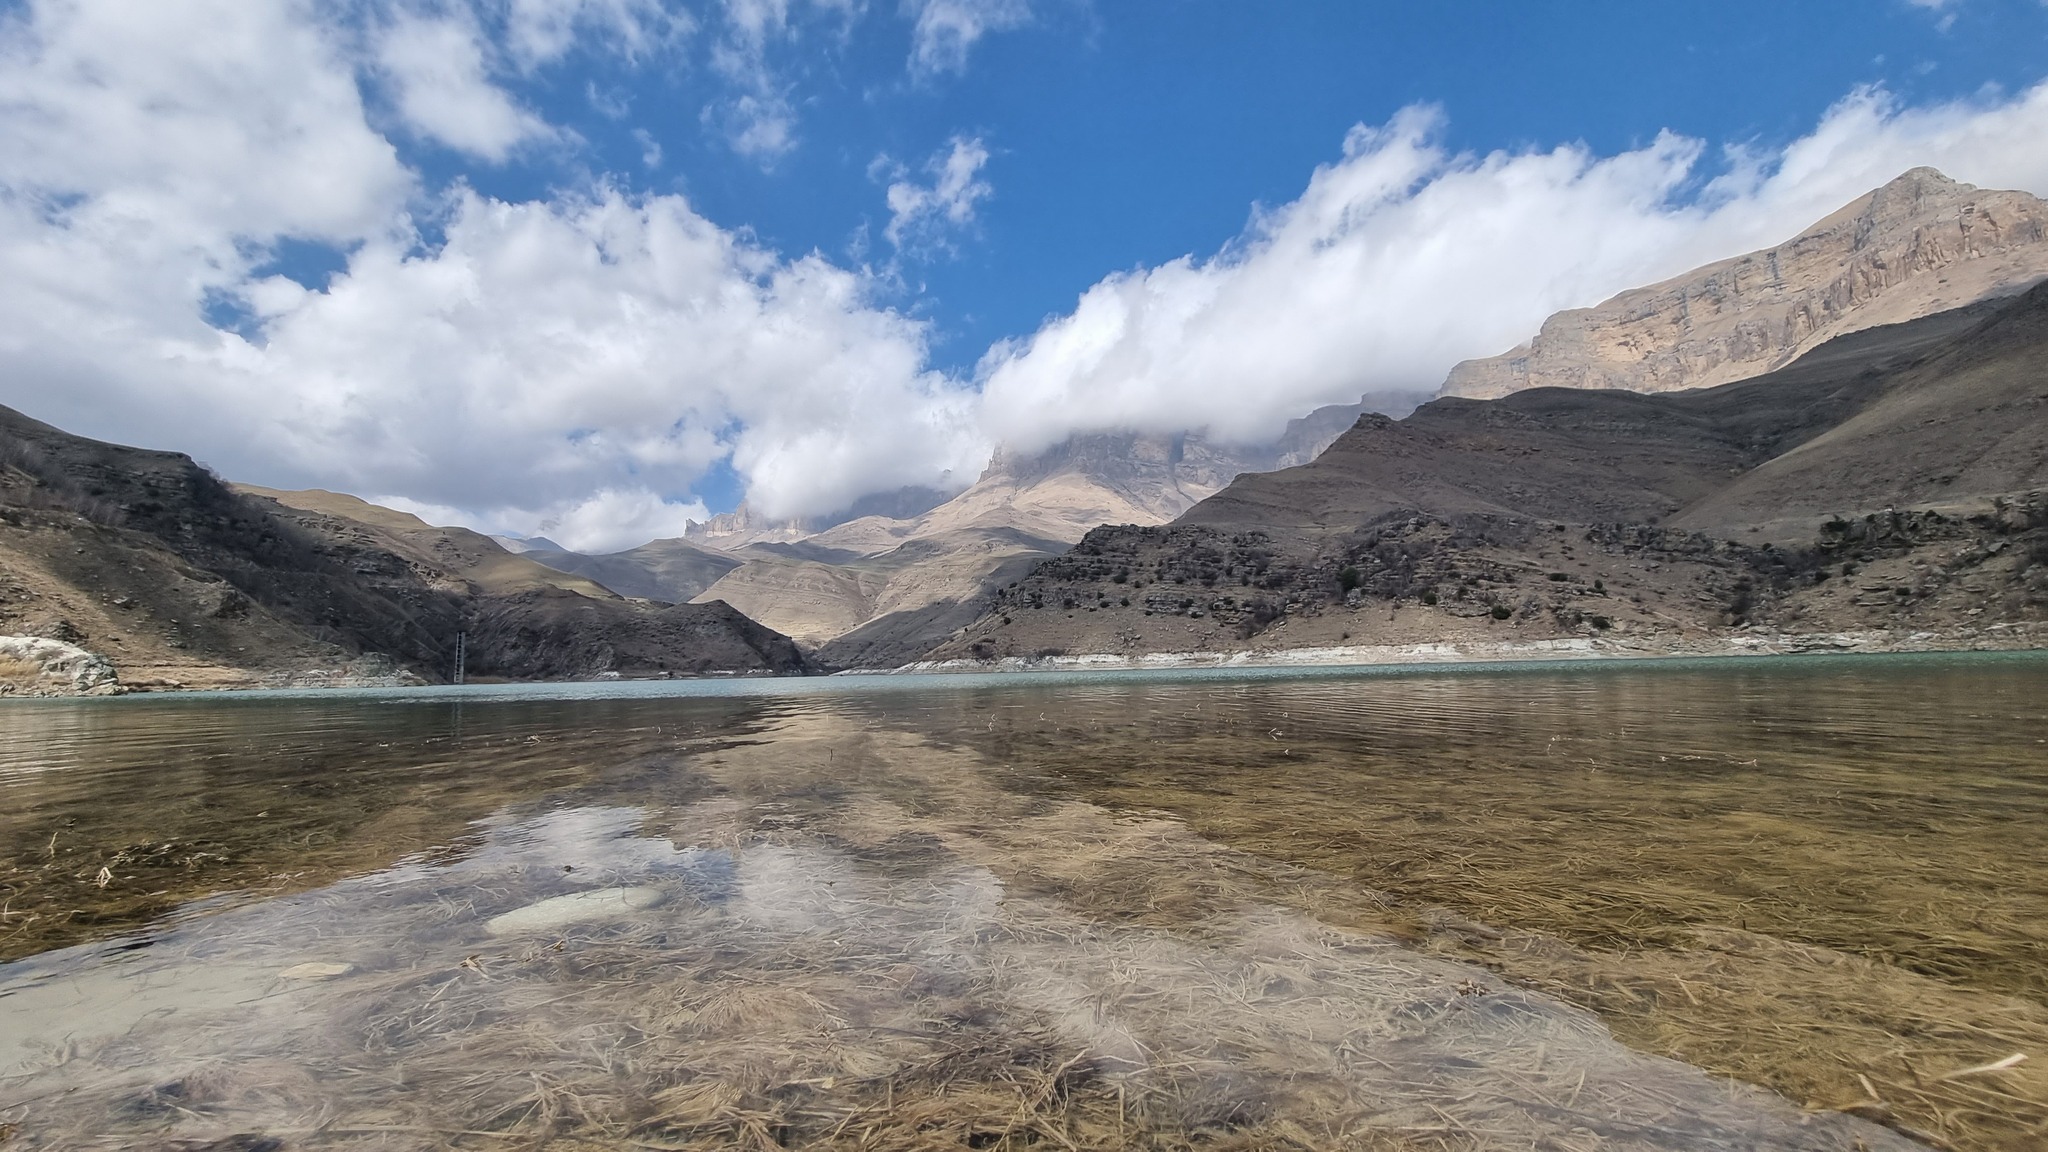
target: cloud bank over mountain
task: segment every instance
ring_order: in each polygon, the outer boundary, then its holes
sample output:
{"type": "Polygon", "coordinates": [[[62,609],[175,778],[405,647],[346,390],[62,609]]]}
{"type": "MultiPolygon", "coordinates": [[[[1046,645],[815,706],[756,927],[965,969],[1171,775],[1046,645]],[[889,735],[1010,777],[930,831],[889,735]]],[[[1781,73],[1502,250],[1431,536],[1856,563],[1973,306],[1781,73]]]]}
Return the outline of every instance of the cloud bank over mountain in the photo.
{"type": "MultiPolygon", "coordinates": [[[[1353,132],[1295,201],[1256,210],[1243,233],[1214,253],[1108,275],[1040,329],[989,349],[970,379],[933,369],[934,324],[892,279],[815,253],[779,253],[677,194],[632,193],[600,171],[523,200],[482,194],[423,147],[485,165],[579,143],[521,96],[520,84],[575,51],[606,54],[620,69],[655,65],[692,38],[730,51],[732,125],[769,158],[797,145],[787,122],[742,116],[782,97],[764,46],[789,41],[791,4],[746,0],[690,11],[648,0],[494,0],[318,6],[286,0],[34,0],[0,19],[0,403],[97,435],[189,450],[237,479],[385,495],[493,530],[540,531],[577,548],[622,547],[682,530],[708,472],[729,467],[756,508],[772,517],[829,512],[868,492],[971,481],[998,441],[1029,450],[1078,431],[1123,427],[1259,439],[1310,408],[1381,388],[1433,388],[1455,360],[1498,352],[1527,336],[1548,313],[1785,237],[1910,166],[1929,163],[1966,182],[2048,192],[2048,87],[1940,107],[1904,108],[1876,89],[1851,93],[1806,136],[1778,153],[1735,150],[1710,166],[1708,143],[1672,135],[1615,156],[1576,147],[1467,156],[1444,148],[1442,114],[1420,106],[1353,132]],[[328,277],[285,276],[291,251],[307,243],[342,255],[328,277]]],[[[935,245],[1001,185],[981,138],[963,133],[925,175],[888,188],[891,240],[935,245]]],[[[1023,4],[914,3],[896,16],[916,23],[905,79],[926,84],[970,66],[969,46],[1028,17],[1023,4]]],[[[845,5],[813,4],[821,19],[856,19],[845,5]]]]}
{"type": "Polygon", "coordinates": [[[1119,427],[1155,431],[1205,426],[1224,439],[1263,440],[1313,406],[1354,401],[1362,391],[1434,389],[1458,360],[1505,351],[1534,332],[1546,316],[1725,257],[1779,242],[1915,165],[1931,165],[1966,183],[2048,192],[2048,85],[2013,99],[1921,109],[1902,108],[1880,90],[1858,90],[1836,105],[1812,132],[1775,155],[1731,148],[1725,173],[1701,183],[1707,143],[1667,133],[1641,149],[1603,157],[1575,144],[1543,152],[1456,155],[1441,147],[1442,116],[1430,107],[1407,108],[1383,126],[1354,128],[1338,160],[1317,170],[1300,199],[1256,213],[1243,235],[1216,255],[1108,276],[1083,294],[1075,308],[1028,337],[994,347],[981,364],[986,433],[1028,451],[1081,431],[1119,427]]]}

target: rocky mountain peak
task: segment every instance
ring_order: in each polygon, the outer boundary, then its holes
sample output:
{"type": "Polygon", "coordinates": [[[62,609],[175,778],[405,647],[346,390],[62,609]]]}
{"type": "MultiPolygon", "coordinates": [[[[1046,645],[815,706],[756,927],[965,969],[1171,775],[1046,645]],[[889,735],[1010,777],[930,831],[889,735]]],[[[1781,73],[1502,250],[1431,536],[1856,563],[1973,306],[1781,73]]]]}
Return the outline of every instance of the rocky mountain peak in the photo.
{"type": "Polygon", "coordinates": [[[1492,398],[1539,386],[1665,392],[1720,385],[1781,368],[1809,350],[1846,333],[1915,319],[2022,290],[2048,277],[2048,203],[2024,192],[1981,189],[1919,166],[1857,199],[1783,244],[1709,265],[1659,284],[1622,293],[1597,307],[1557,312],[1530,342],[1501,356],[1463,362],[1452,370],[1442,390],[1446,396],[1492,398]]]}

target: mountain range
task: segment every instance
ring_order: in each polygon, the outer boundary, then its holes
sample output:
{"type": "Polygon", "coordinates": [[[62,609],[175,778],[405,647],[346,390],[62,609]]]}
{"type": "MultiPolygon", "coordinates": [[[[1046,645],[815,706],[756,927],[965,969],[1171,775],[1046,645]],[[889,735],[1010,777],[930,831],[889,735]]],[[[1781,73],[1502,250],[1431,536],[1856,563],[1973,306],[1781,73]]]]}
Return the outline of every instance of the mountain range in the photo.
{"type": "Polygon", "coordinates": [[[1494,398],[1537,386],[1667,392],[1734,382],[1784,366],[1812,349],[1850,332],[1906,321],[2026,289],[2048,273],[2048,204],[2025,192],[1986,190],[1956,182],[1929,168],[1916,168],[1858,199],[1781,245],[1722,261],[1658,284],[1630,290],[1594,307],[1554,314],[1531,341],[1498,357],[1462,362],[1452,370],[1441,391],[1447,397],[1494,398]]]}
{"type": "Polygon", "coordinates": [[[1974,638],[2048,622],[2048,284],[2017,296],[1840,337],[1777,371],[1734,384],[1671,394],[1538,387],[1495,400],[1437,399],[1403,420],[1367,416],[1309,465],[1240,478],[1165,526],[1103,526],[996,598],[988,613],[929,657],[980,661],[1078,652],[1127,654],[1605,638],[1669,648],[1674,640],[1754,631],[1814,635],[1872,632],[1974,638]]]}
{"type": "MultiPolygon", "coordinates": [[[[671,600],[722,601],[817,650],[821,663],[839,667],[877,666],[913,658],[978,616],[989,593],[1069,547],[1098,523],[1161,523],[1179,515],[1241,474],[1310,461],[1367,410],[1406,412],[1419,396],[1371,395],[1354,405],[1328,406],[1292,422],[1271,442],[1253,445],[1218,444],[1198,435],[1163,436],[1117,433],[1077,436],[1036,454],[997,453],[978,481],[955,496],[905,515],[864,514],[818,527],[760,520],[743,508],[702,526],[680,540],[660,541],[626,553],[592,557],[541,549],[526,553],[541,563],[601,580],[617,591],[671,600]]],[[[916,491],[894,495],[899,505],[927,502],[916,491]]]]}
{"type": "MultiPolygon", "coordinates": [[[[1982,190],[1924,168],[1909,171],[1774,248],[1719,262],[1590,308],[1558,313],[1528,344],[1499,357],[1460,363],[1441,386],[1443,397],[1500,397],[1531,389],[1558,387],[1658,394],[1715,385],[1857,352],[1856,333],[1944,313],[1951,319],[1915,330],[1923,338],[1973,317],[1968,308],[2009,297],[2048,276],[2048,204],[2023,192],[1982,190]]],[[[720,545],[740,564],[703,587],[673,586],[701,600],[721,599],[816,648],[824,662],[838,666],[881,666],[913,659],[980,615],[993,593],[1103,524],[1155,525],[1214,513],[1195,510],[1237,476],[1291,468],[1312,460],[1365,412],[1402,417],[1421,397],[1382,394],[1309,414],[1272,444],[1244,447],[1208,444],[1200,436],[1083,435],[1027,458],[1000,452],[977,483],[950,499],[906,516],[864,515],[829,524],[761,524],[742,509],[690,535],[691,542],[720,545]]],[[[563,558],[566,570],[595,574],[587,563],[563,558]]]]}
{"type": "Polygon", "coordinates": [[[768,522],[743,506],[674,538],[603,556],[431,524],[345,495],[231,486],[179,454],[94,443],[0,408],[0,635],[0,692],[97,660],[131,687],[447,679],[461,645],[470,675],[505,679],[799,671],[1088,653],[1145,653],[1597,637],[1642,645],[1747,632],[2019,634],[2043,621],[2048,577],[2048,287],[2048,205],[2024,193],[1980,190],[1916,168],[1782,244],[1550,318],[1524,347],[1454,368],[1437,396],[1372,395],[1305,415],[1269,444],[1227,445],[1198,434],[1087,433],[1031,454],[1000,450],[976,482],[953,494],[914,488],[870,498],[833,517],[768,522]]]}
{"type": "Polygon", "coordinates": [[[0,687],[45,679],[30,663],[82,648],[114,667],[126,688],[442,681],[453,675],[459,643],[470,675],[499,679],[801,671],[810,667],[795,644],[724,605],[671,605],[627,599],[590,580],[544,567],[466,529],[433,527],[407,514],[328,492],[281,492],[228,484],[183,455],[88,441],[0,407],[0,632],[47,642],[1,651],[0,687]]]}

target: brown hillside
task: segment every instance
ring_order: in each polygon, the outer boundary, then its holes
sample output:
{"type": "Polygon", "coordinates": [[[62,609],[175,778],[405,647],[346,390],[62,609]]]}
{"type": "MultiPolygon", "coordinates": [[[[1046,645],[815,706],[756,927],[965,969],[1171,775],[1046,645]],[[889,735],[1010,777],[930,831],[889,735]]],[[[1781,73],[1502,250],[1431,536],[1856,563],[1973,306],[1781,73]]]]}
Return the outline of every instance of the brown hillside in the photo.
{"type": "Polygon", "coordinates": [[[991,611],[929,657],[984,659],[1058,652],[1230,651],[1312,646],[1732,635],[1752,628],[1794,633],[1937,632],[1959,636],[2048,620],[2048,285],[2014,299],[1846,336],[1775,373],[1733,385],[1667,396],[1541,388],[1493,401],[1439,399],[1400,421],[1368,416],[1310,465],[1242,478],[1168,526],[1105,526],[994,599],[991,611]]]}
{"type": "Polygon", "coordinates": [[[443,679],[452,668],[456,635],[469,631],[469,671],[475,676],[515,678],[803,669],[802,657],[788,640],[718,605],[669,610],[620,599],[589,581],[532,564],[465,530],[432,528],[411,517],[329,493],[277,493],[275,499],[227,485],[183,455],[88,441],[0,407],[0,632],[46,636],[82,646],[111,660],[127,687],[330,683],[362,676],[443,679]],[[560,621],[569,617],[605,622],[573,642],[530,643],[528,635],[561,635],[560,621]]]}
{"type": "Polygon", "coordinates": [[[1832,339],[1863,329],[1894,324],[2021,291],[2048,276],[2048,204],[2024,192],[1980,189],[1951,180],[1931,168],[1916,168],[1839,210],[1782,245],[1706,266],[1656,285],[1631,290],[1595,307],[1561,312],[1548,319],[1531,342],[1500,356],[1461,363],[1448,375],[1444,395],[1492,399],[1529,388],[1556,387],[1665,392],[1718,385],[1773,371],[1832,339]]]}

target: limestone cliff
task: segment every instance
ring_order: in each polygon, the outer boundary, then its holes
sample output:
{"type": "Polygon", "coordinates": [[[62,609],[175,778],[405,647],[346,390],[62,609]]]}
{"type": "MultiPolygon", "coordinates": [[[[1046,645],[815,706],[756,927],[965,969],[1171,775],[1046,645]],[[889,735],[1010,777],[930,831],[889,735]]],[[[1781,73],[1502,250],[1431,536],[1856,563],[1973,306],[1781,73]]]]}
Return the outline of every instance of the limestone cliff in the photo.
{"type": "Polygon", "coordinates": [[[2024,192],[1985,190],[1951,180],[1931,168],[1916,168],[1846,206],[1783,245],[1716,263],[1656,285],[1625,292],[1596,307],[1556,313],[1532,341],[1501,356],[1463,362],[1451,370],[1443,395],[1489,399],[1536,387],[1602,388],[1654,393],[1722,385],[1781,368],[1808,350],[1849,332],[1916,319],[1992,297],[2014,294],[2048,277],[2048,203],[2024,192]]]}

